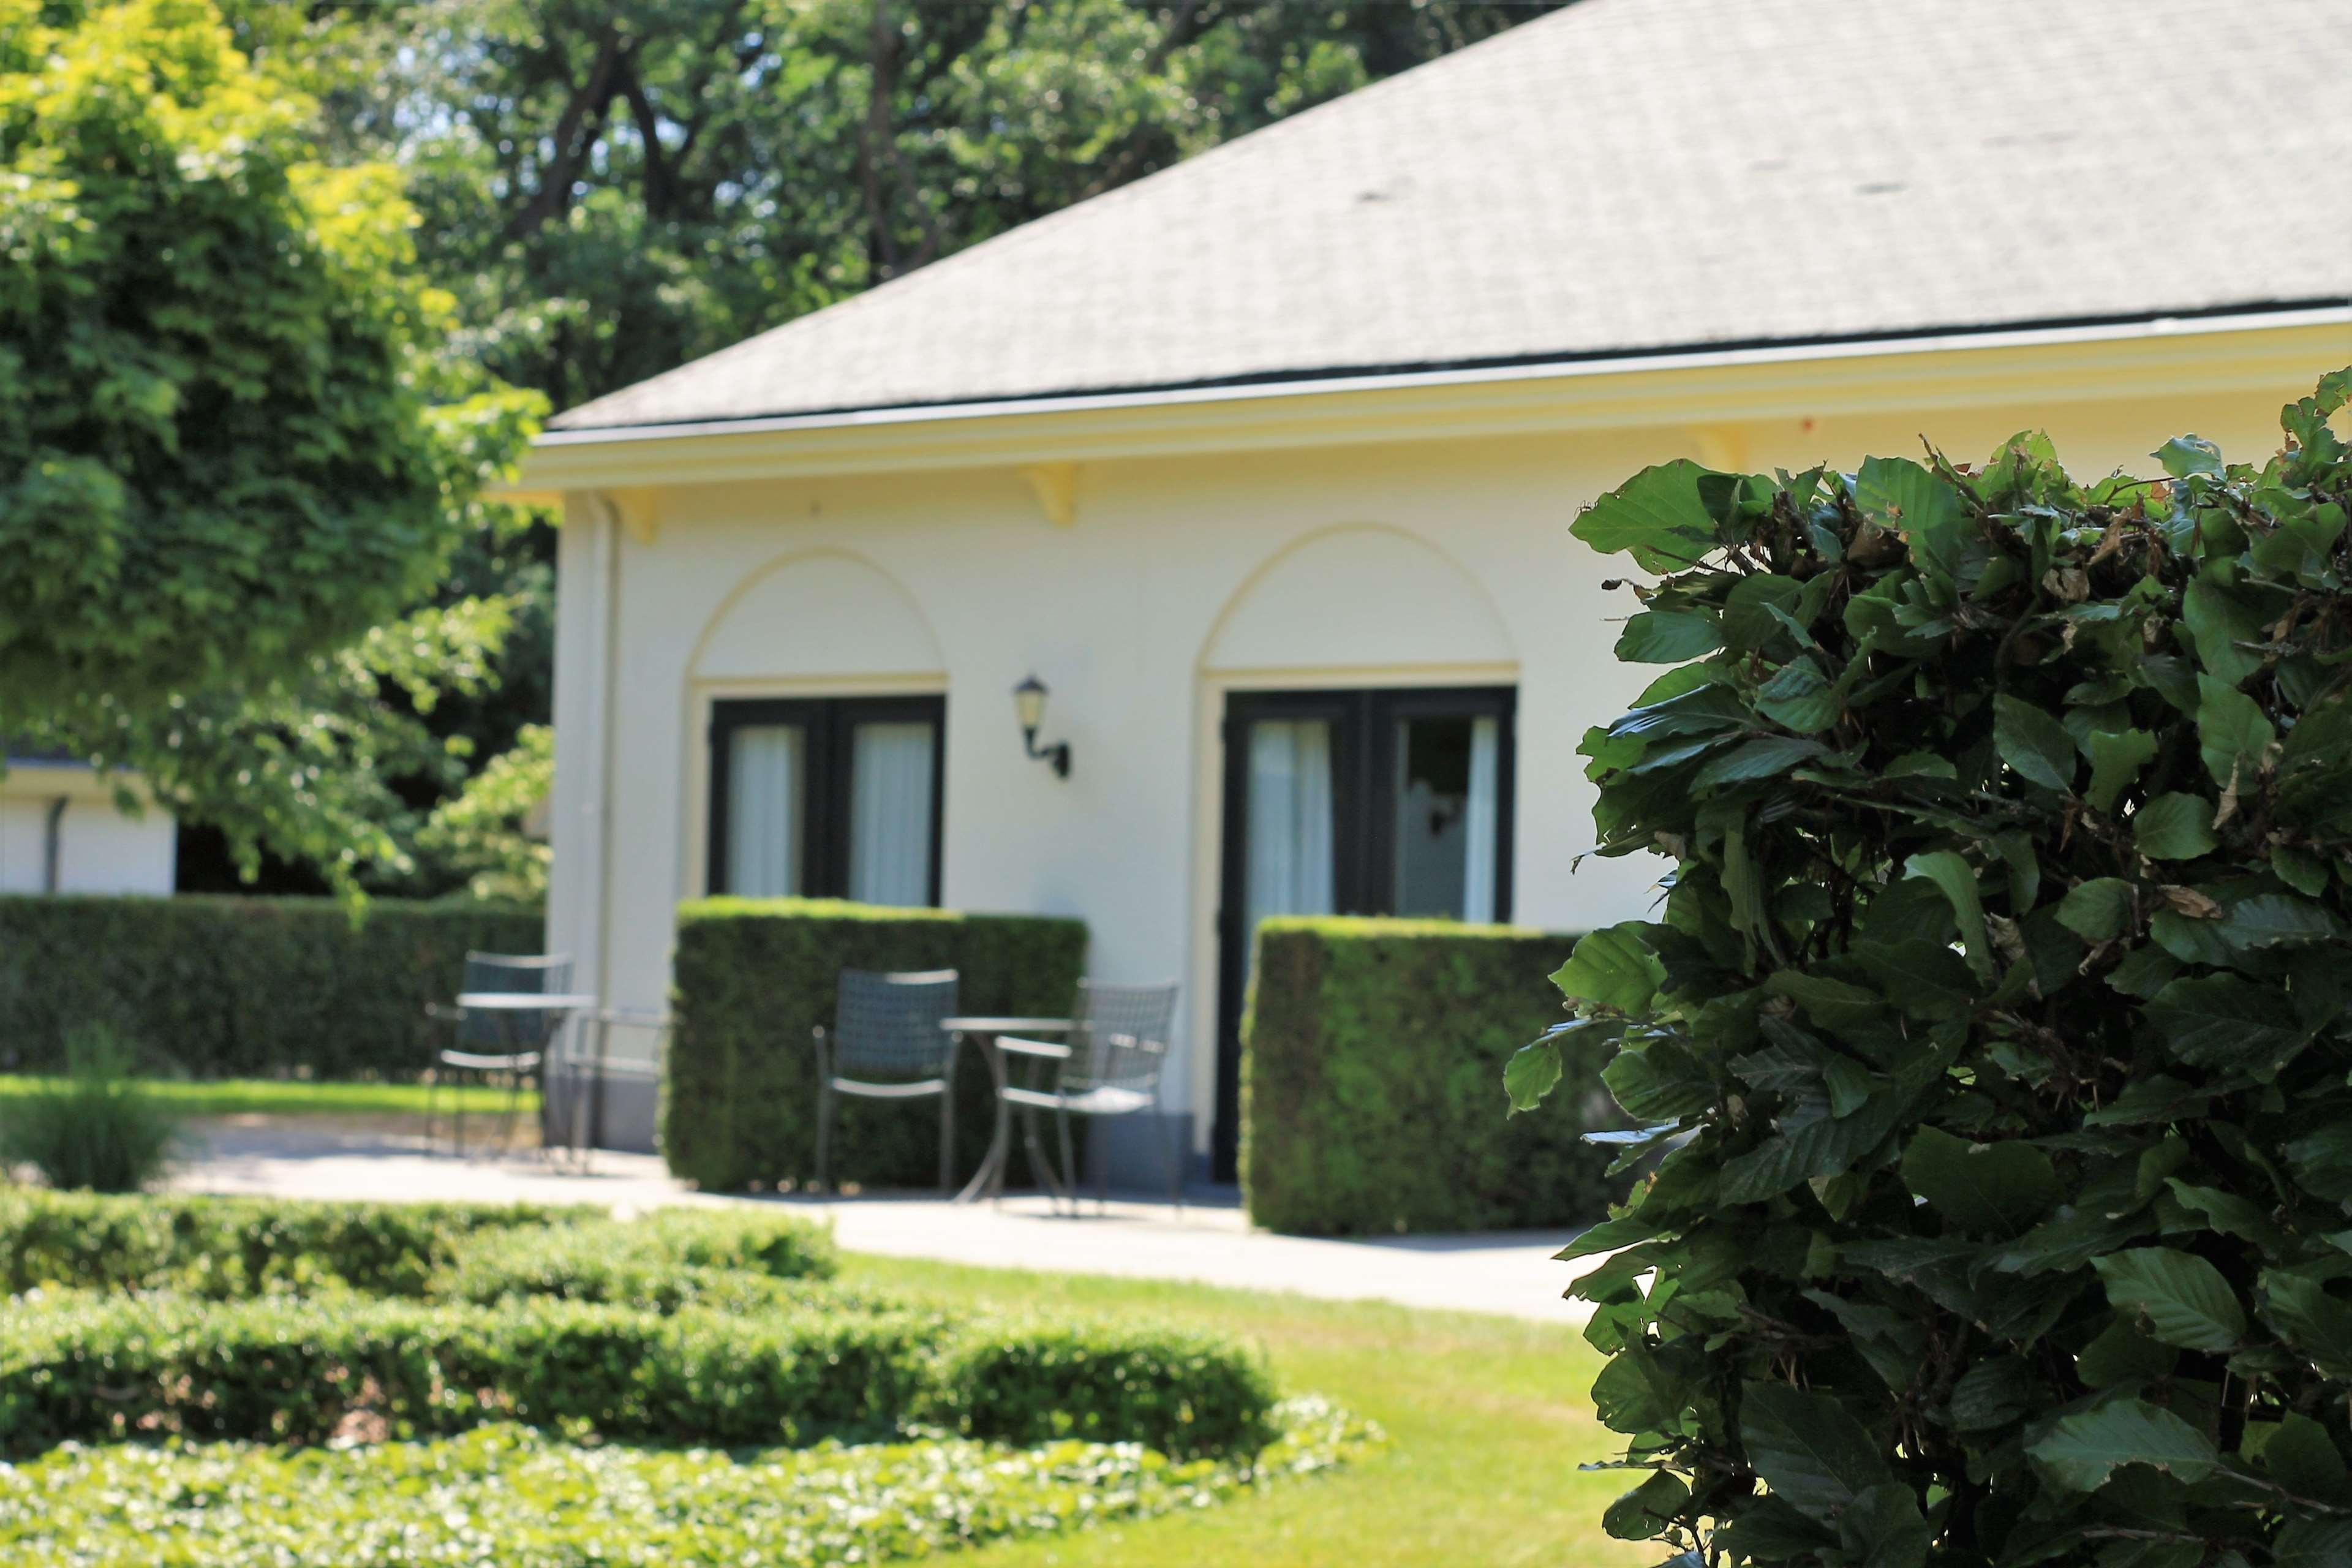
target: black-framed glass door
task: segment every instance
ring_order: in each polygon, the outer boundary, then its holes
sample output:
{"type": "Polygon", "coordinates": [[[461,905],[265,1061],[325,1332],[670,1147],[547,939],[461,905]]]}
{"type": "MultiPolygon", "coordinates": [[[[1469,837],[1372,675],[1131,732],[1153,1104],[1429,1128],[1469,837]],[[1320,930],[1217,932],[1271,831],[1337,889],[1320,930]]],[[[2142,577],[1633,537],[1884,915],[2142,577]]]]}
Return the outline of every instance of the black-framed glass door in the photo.
{"type": "Polygon", "coordinates": [[[707,879],[709,890],[755,896],[837,897],[880,904],[936,905],[940,898],[944,698],[943,697],[731,700],[715,702],[709,733],[710,790],[707,879]]]}
{"type": "Polygon", "coordinates": [[[1496,922],[1509,919],[1516,690],[1507,687],[1232,692],[1225,710],[1223,869],[1219,917],[1219,1041],[1213,1167],[1218,1180],[1232,1178],[1237,1152],[1240,1026],[1256,925],[1271,914],[1385,914],[1496,922]]]}

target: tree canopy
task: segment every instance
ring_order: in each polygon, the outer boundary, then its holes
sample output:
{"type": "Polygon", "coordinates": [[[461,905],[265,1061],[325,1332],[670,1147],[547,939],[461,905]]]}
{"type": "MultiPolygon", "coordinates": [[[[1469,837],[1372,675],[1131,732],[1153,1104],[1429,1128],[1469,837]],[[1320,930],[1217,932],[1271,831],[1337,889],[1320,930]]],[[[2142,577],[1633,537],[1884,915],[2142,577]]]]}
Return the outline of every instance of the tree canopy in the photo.
{"type": "Polygon", "coordinates": [[[492,641],[508,612],[478,601],[425,622],[407,622],[443,578],[485,477],[518,447],[539,405],[444,353],[451,304],[416,272],[398,177],[383,163],[327,164],[313,153],[314,104],[236,51],[217,13],[202,0],[136,0],[79,8],[6,0],[0,4],[0,729],[145,772],[160,796],[227,821],[242,839],[344,868],[387,855],[381,826],[383,746],[340,724],[323,686],[405,686],[411,711],[451,676],[419,660],[420,644],[445,657],[492,641]]]}
{"type": "Polygon", "coordinates": [[[508,889],[538,860],[520,841],[488,843],[547,766],[535,737],[496,781],[497,813],[457,805],[468,777],[548,718],[554,567],[551,526],[473,498],[529,431],[532,392],[562,407],[644,378],[1549,9],[1554,2],[1365,5],[1265,0],[425,0],[360,6],[274,0],[0,1],[0,726],[150,774],[164,801],[223,834],[235,867],[427,893],[491,876],[508,889]]]}

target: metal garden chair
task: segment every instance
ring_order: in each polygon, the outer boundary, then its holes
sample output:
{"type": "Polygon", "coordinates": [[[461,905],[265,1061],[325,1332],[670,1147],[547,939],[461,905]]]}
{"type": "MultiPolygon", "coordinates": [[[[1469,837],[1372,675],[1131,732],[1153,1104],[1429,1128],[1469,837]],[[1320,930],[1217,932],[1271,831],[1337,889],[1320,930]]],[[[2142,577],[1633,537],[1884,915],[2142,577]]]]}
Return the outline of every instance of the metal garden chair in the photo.
{"type": "MultiPolygon", "coordinates": [[[[1178,986],[1174,985],[1117,985],[1081,981],[1067,1045],[999,1036],[997,1049],[1033,1063],[1029,1085],[1004,1087],[1003,1096],[1023,1110],[1024,1145],[1034,1170],[1058,1200],[1066,1196],[1076,1210],[1077,1200],[1071,1116],[1114,1118],[1157,1110],[1178,986]],[[1062,1165],[1062,1180],[1056,1184],[1039,1142],[1035,1115],[1045,1110],[1055,1113],[1062,1165]],[[1052,1089],[1042,1088],[1035,1080],[1045,1063],[1055,1068],[1052,1089]]],[[[1160,1117],[1162,1162],[1171,1203],[1181,1208],[1181,1173],[1172,1121],[1160,1117]]],[[[1098,1164],[1097,1203],[1108,1208],[1108,1160],[1098,1164]]]]}
{"type": "Polygon", "coordinates": [[[568,990],[572,963],[568,955],[520,955],[468,952],[460,995],[550,996],[551,1005],[492,1007],[428,1005],[428,1016],[454,1026],[454,1045],[438,1052],[426,1093],[426,1138],[429,1145],[434,1125],[436,1098],[445,1073],[452,1077],[453,1147],[461,1155],[464,1148],[465,1103],[461,1075],[474,1075],[487,1081],[498,1074],[507,1076],[509,1093],[496,1147],[502,1149],[510,1139],[524,1086],[539,1078],[551,1034],[571,1005],[570,998],[558,1006],[555,1000],[568,990]]]}
{"type": "Polygon", "coordinates": [[[820,1025],[814,1031],[818,1076],[816,1180],[819,1190],[829,1190],[832,1134],[838,1095],[891,1101],[939,1097],[940,1130],[940,1178],[943,1192],[953,1193],[955,1037],[941,1026],[941,1020],[957,1013],[958,972],[879,973],[844,969],[838,976],[835,1020],[831,1030],[820,1025]]]}

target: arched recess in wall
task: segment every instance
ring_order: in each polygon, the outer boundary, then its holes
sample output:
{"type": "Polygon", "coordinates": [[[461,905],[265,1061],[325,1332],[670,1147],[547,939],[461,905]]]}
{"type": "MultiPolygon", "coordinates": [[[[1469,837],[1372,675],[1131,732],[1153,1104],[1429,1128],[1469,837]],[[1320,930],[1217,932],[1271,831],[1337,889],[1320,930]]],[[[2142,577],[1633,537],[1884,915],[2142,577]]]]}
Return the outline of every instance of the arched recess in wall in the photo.
{"type": "Polygon", "coordinates": [[[701,636],[691,668],[695,679],[708,681],[944,677],[945,661],[933,631],[910,593],[877,566],[848,552],[827,551],[789,555],[761,568],[741,583],[719,607],[701,636]]]}
{"type": "Polygon", "coordinates": [[[1347,525],[1326,530],[1295,542],[1258,569],[1230,599],[1206,640],[1200,668],[1210,672],[1336,669],[1378,670],[1407,667],[1475,667],[1486,671],[1517,664],[1515,647],[1489,594],[1459,563],[1427,542],[1402,530],[1379,525],[1347,525]]]}

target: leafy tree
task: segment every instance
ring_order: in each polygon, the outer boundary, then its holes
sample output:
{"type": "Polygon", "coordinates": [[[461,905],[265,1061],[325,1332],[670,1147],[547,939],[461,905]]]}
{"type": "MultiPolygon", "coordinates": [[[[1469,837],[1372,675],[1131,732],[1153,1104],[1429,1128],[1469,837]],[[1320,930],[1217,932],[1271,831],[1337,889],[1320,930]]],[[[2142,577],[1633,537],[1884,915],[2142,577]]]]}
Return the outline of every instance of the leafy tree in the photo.
{"type": "Polygon", "coordinates": [[[1715,474],[1684,461],[1645,470],[1585,512],[1572,531],[1654,574],[1617,648],[1621,658],[1672,665],[1629,714],[1587,736],[1603,854],[1661,850],[1674,861],[1663,918],[1588,935],[1557,977],[1576,1016],[1512,1062],[1507,1087],[1528,1105],[1558,1077],[1561,1049],[1615,1049],[1603,1076],[1641,1131],[1623,1161],[1653,1163],[1625,1205],[1569,1255],[1617,1251],[1572,1287],[1595,1308],[1587,1338],[1610,1356],[1593,1397],[1644,1479],[1607,1513],[1609,1529],[1731,1563],[1796,1565],[2323,1563],[2352,1560],[2352,450],[2330,423],[2352,398],[2352,369],[2284,411],[2285,449],[2257,469],[2187,436],[2158,450],[2168,479],[2075,481],[2041,436],[2016,437],[1979,469],[1874,457],[1852,474],[1715,474]]]}
{"type": "MultiPolygon", "coordinates": [[[[462,325],[451,351],[567,405],[650,375],[1536,14],[1547,5],[1330,6],[1291,0],[1062,0],[1025,4],[929,0],[438,0],[364,8],[227,0],[239,42],[321,104],[310,133],[329,160],[396,159],[418,209],[421,264],[452,293],[462,325]]],[[[379,880],[404,891],[436,891],[476,878],[481,868],[443,859],[450,837],[415,838],[421,817],[548,711],[552,613],[552,529],[496,521],[461,547],[437,604],[490,597],[509,605],[514,625],[489,686],[451,694],[421,719],[425,732],[459,745],[463,763],[411,767],[380,795],[381,826],[416,864],[379,880]]],[[[270,884],[300,887],[308,872],[272,864],[270,884]]]]}
{"type": "Polygon", "coordinates": [[[417,835],[417,850],[438,865],[466,876],[467,892],[485,900],[538,902],[545,898],[551,856],[543,833],[535,832],[532,818],[549,798],[552,785],[553,752],[552,731],[542,725],[525,726],[510,749],[491,759],[457,795],[436,806],[417,835]]]}
{"type": "Polygon", "coordinates": [[[383,750],[419,740],[403,728],[446,681],[452,654],[488,657],[508,612],[477,600],[411,614],[432,595],[478,506],[475,491],[525,438],[538,404],[438,355],[449,306],[417,277],[397,179],[384,165],[327,166],[311,156],[310,100],[236,51],[217,13],[204,0],[135,0],[79,6],[0,0],[0,727],[145,773],[165,803],[222,821],[248,860],[264,846],[322,861],[339,881],[400,853],[379,820],[383,750]]]}

